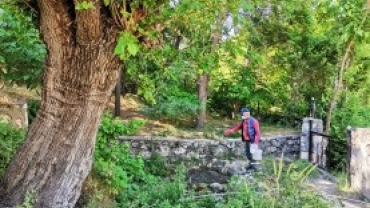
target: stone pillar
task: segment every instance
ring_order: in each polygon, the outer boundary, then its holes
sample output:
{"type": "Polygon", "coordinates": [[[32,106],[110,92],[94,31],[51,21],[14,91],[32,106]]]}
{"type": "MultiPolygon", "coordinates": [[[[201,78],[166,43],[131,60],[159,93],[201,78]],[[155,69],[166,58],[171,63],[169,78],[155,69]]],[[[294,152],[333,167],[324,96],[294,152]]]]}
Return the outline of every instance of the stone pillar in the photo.
{"type": "Polygon", "coordinates": [[[309,154],[311,154],[312,160],[312,162],[321,166],[324,167],[326,166],[326,157],[325,153],[327,145],[327,138],[323,139],[323,137],[318,135],[312,135],[312,140],[313,142],[312,147],[312,151],[313,152],[309,153],[310,125],[310,120],[312,123],[312,131],[323,133],[323,121],[320,119],[316,119],[309,117],[307,117],[303,119],[302,130],[301,138],[300,143],[300,158],[304,160],[309,160],[309,154]]]}
{"type": "Polygon", "coordinates": [[[349,157],[350,155],[349,162],[349,173],[351,188],[352,188],[368,199],[370,199],[370,182],[369,184],[370,178],[370,128],[364,129],[366,128],[356,128],[354,129],[350,129],[348,135],[350,137],[347,141],[350,143],[349,152],[349,157]]]}

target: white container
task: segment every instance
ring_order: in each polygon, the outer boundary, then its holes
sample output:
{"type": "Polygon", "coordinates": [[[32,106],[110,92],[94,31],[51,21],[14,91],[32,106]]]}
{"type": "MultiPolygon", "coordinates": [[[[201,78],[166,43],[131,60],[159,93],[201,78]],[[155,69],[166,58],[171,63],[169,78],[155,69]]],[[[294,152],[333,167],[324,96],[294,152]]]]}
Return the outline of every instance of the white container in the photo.
{"type": "Polygon", "coordinates": [[[258,148],[258,145],[256,144],[251,144],[250,149],[250,151],[252,155],[253,160],[257,160],[258,161],[262,160],[262,150],[258,148]]]}

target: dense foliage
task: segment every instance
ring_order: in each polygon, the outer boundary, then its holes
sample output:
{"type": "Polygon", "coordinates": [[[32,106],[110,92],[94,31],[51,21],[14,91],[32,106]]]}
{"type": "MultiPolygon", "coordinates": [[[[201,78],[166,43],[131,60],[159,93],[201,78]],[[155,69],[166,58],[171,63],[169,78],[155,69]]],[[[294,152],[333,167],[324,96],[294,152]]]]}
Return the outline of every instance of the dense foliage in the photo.
{"type": "Polygon", "coordinates": [[[32,14],[28,11],[26,11],[13,4],[15,2],[3,1],[0,4],[0,78],[5,78],[7,81],[25,84],[30,87],[35,87],[41,85],[41,79],[43,63],[46,52],[45,47],[39,36],[39,32],[35,27],[32,14]]]}
{"type": "Polygon", "coordinates": [[[112,119],[112,116],[108,113],[106,113],[103,118],[99,130],[97,138],[96,148],[94,156],[95,160],[93,170],[94,174],[101,179],[101,181],[111,187],[111,192],[114,194],[118,194],[129,185],[133,178],[141,179],[144,174],[144,162],[139,158],[131,157],[130,150],[127,146],[120,145],[120,142],[116,139],[121,135],[131,135],[137,131],[145,122],[138,120],[133,120],[126,124],[117,119],[112,119]]]}
{"type": "MultiPolygon", "coordinates": [[[[262,118],[262,122],[293,124],[296,120],[308,115],[311,96],[316,98],[316,117],[332,121],[327,130],[332,137],[330,152],[331,164],[343,166],[346,151],[345,142],[345,133],[347,126],[358,127],[370,127],[370,58],[369,11],[364,0],[347,1],[343,0],[333,1],[329,0],[265,1],[197,1],[185,0],[169,4],[158,1],[158,15],[139,25],[132,24],[133,13],[124,13],[117,14],[131,29],[121,33],[115,52],[124,62],[124,79],[125,90],[134,85],[131,91],[141,96],[147,105],[144,110],[151,117],[167,119],[177,123],[194,120],[200,108],[197,91],[199,86],[198,79],[205,71],[211,75],[208,87],[208,110],[223,116],[230,116],[242,106],[251,107],[252,113],[262,118]],[[139,38],[135,34],[140,34],[147,39],[161,37],[160,47],[145,47],[139,44],[139,38]],[[147,29],[156,21],[162,23],[164,30],[147,29]],[[214,41],[218,35],[219,41],[214,41]]],[[[1,1],[0,6],[0,79],[23,84],[31,87],[39,85],[43,62],[46,51],[35,25],[33,11],[19,7],[10,1],[1,1]]],[[[30,101],[30,122],[34,118],[38,103],[30,101]]],[[[85,0],[75,6],[79,11],[93,7],[85,0]]],[[[146,1],[145,6],[150,10],[157,6],[150,1],[146,1]]],[[[129,130],[121,126],[118,133],[129,134],[129,130]]],[[[100,147],[96,154],[103,154],[104,150],[100,147]]],[[[114,1],[104,1],[106,6],[114,1]]],[[[140,124],[132,123],[130,129],[140,124]]],[[[98,144],[104,141],[98,138],[98,144]]],[[[120,7],[122,2],[117,0],[120,7]]]]}
{"type": "Polygon", "coordinates": [[[1,148],[0,157],[0,178],[3,176],[5,169],[12,158],[17,148],[22,142],[24,139],[25,134],[25,130],[23,129],[19,129],[4,121],[3,122],[0,118],[0,150],[1,148]]]}
{"type": "MultiPolygon", "coordinates": [[[[85,184],[84,191],[84,202],[78,206],[86,208],[147,207],[158,208],[171,207],[186,208],[228,208],[249,206],[254,207],[303,207],[312,206],[320,208],[330,208],[332,204],[325,203],[317,193],[306,187],[305,182],[307,178],[315,174],[315,167],[305,162],[298,161],[287,165],[282,159],[277,161],[271,160],[265,160],[266,170],[255,175],[255,180],[247,181],[235,178],[230,181],[225,196],[221,200],[213,195],[197,193],[186,183],[186,168],[182,165],[177,166],[172,176],[164,172],[167,168],[163,158],[157,155],[150,159],[147,163],[139,156],[132,156],[129,149],[114,138],[119,134],[131,135],[144,125],[142,121],[133,121],[126,123],[113,118],[110,114],[106,113],[100,125],[96,147],[94,168],[85,184]]],[[[17,147],[24,138],[24,130],[16,129],[9,124],[0,123],[0,142],[1,148],[7,150],[0,155],[0,170],[5,167],[17,147]]],[[[18,208],[31,208],[34,201],[30,191],[23,204],[18,208]]]]}
{"type": "MultiPolygon", "coordinates": [[[[178,165],[173,174],[167,173],[168,167],[162,157],[156,154],[146,162],[139,156],[132,156],[127,146],[117,144],[114,135],[123,133],[122,129],[131,129],[124,134],[132,134],[137,128],[129,128],[119,120],[112,119],[110,115],[106,115],[100,128],[95,156],[95,163],[93,172],[85,184],[90,191],[85,192],[86,202],[83,208],[112,207],[137,207],[170,208],[174,207],[183,208],[226,208],[250,206],[255,207],[304,207],[313,205],[320,208],[328,208],[332,205],[323,202],[320,196],[311,189],[303,189],[306,179],[315,173],[315,167],[308,163],[299,161],[288,165],[281,160],[277,161],[266,160],[266,170],[255,176],[257,180],[247,181],[236,178],[230,181],[229,187],[224,199],[220,200],[211,194],[200,195],[191,188],[186,181],[186,168],[182,165],[178,165]],[[97,182],[95,177],[99,178],[97,182]]],[[[134,126],[139,127],[139,124],[134,126]]]]}

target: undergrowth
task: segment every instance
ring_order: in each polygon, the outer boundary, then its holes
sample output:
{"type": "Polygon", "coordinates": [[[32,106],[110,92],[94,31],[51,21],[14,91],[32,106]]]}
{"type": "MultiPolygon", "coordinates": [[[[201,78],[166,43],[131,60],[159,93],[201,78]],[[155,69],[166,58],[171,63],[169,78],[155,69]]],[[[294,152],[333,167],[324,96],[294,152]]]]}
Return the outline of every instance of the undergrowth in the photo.
{"type": "MultiPolygon", "coordinates": [[[[315,167],[306,162],[296,161],[289,164],[281,160],[264,160],[264,170],[253,175],[255,180],[245,180],[239,177],[232,178],[229,182],[227,191],[221,198],[211,194],[200,195],[189,187],[186,178],[186,167],[180,163],[174,171],[168,169],[165,159],[158,155],[154,155],[151,159],[146,161],[139,155],[132,155],[128,146],[122,144],[116,139],[118,135],[132,135],[144,125],[145,121],[131,121],[126,123],[114,118],[109,114],[105,114],[102,120],[97,137],[93,168],[84,185],[83,194],[78,207],[91,208],[174,208],[233,208],[237,207],[258,208],[271,208],[302,207],[329,208],[333,206],[323,200],[319,194],[306,186],[306,178],[314,176],[316,171],[315,167]]],[[[0,147],[5,150],[0,152],[1,157],[0,166],[3,171],[15,150],[24,138],[24,130],[16,129],[5,123],[0,123],[0,147]]],[[[18,207],[31,208],[33,203],[32,195],[28,195],[24,203],[18,207]]]]}
{"type": "Polygon", "coordinates": [[[15,127],[11,124],[5,121],[0,120],[0,173],[0,178],[3,176],[5,169],[8,165],[12,158],[18,146],[23,142],[25,135],[25,130],[20,128],[15,127]]]}

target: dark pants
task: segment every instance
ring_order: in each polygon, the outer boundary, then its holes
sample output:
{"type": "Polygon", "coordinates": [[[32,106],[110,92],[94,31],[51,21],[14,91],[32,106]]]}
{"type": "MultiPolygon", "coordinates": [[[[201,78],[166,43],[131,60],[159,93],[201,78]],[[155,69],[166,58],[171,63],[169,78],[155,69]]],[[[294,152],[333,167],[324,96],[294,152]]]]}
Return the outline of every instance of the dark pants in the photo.
{"type": "Polygon", "coordinates": [[[248,140],[246,141],[245,142],[245,154],[250,163],[249,168],[255,168],[255,167],[254,163],[257,161],[253,160],[253,158],[250,150],[250,146],[251,142],[248,140]]]}

